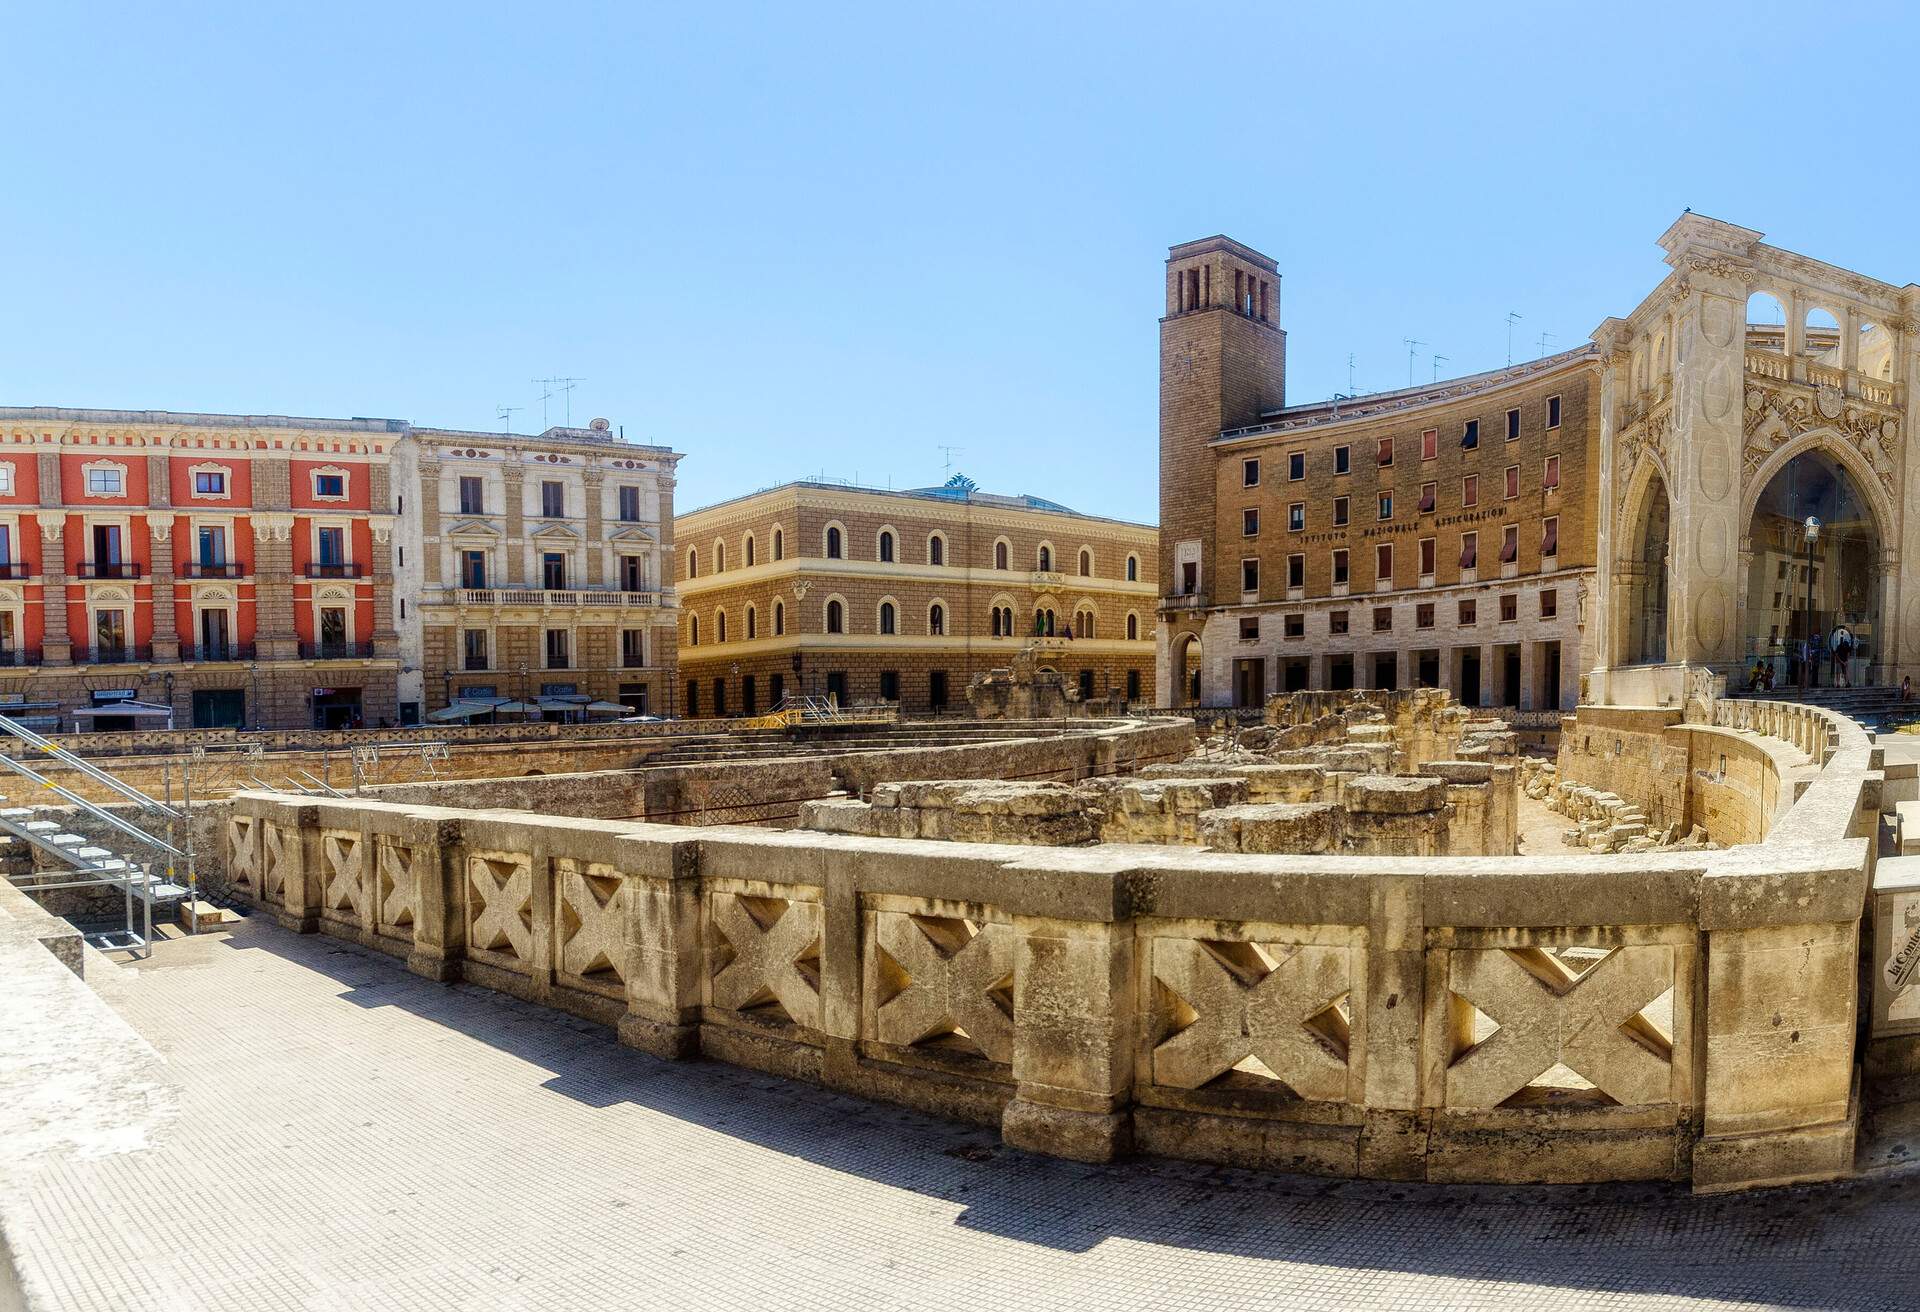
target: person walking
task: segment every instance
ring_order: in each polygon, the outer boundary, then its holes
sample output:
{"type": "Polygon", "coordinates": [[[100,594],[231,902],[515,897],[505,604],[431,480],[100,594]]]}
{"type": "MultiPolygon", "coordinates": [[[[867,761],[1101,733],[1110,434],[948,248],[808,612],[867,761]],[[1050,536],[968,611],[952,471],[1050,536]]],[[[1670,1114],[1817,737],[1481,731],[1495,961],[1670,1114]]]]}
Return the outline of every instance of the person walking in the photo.
{"type": "Polygon", "coordinates": [[[1849,629],[1843,623],[1834,627],[1831,641],[1835,670],[1835,686],[1851,688],[1850,670],[1849,665],[1854,653],[1855,641],[1849,629]]]}

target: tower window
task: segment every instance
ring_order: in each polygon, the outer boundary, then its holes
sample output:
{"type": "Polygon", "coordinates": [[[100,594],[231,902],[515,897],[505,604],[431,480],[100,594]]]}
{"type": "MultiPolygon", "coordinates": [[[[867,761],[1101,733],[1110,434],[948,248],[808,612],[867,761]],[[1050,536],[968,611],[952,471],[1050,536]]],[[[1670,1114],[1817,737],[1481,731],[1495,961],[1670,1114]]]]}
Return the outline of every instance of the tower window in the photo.
{"type": "Polygon", "coordinates": [[[1288,456],[1288,475],[1289,481],[1299,481],[1305,478],[1305,452],[1291,452],[1288,456]]]}
{"type": "Polygon", "coordinates": [[[1506,440],[1511,441],[1518,439],[1521,431],[1521,411],[1517,408],[1506,411],[1506,440]]]}
{"type": "Polygon", "coordinates": [[[1243,486],[1250,487],[1258,486],[1260,479],[1260,461],[1256,458],[1243,459],[1243,486]]]}
{"type": "Polygon", "coordinates": [[[1547,418],[1546,427],[1550,429],[1558,428],[1561,424],[1562,402],[1561,396],[1557,395],[1547,398],[1547,418]]]}
{"type": "Polygon", "coordinates": [[[1478,419],[1465,421],[1461,445],[1462,449],[1476,449],[1479,441],[1479,426],[1478,419]]]}

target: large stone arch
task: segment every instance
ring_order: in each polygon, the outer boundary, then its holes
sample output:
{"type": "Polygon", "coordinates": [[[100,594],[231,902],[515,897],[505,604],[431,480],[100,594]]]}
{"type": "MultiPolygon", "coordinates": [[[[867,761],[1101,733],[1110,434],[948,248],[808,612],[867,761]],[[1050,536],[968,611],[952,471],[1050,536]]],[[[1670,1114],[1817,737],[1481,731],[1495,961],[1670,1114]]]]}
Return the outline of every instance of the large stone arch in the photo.
{"type": "Polygon", "coordinates": [[[1605,657],[1615,667],[1667,660],[1664,635],[1672,632],[1678,622],[1671,609],[1678,603],[1664,576],[1657,580],[1646,576],[1645,542],[1639,530],[1655,507],[1651,498],[1663,498],[1666,522],[1671,524],[1675,510],[1672,481],[1666,461],[1658,449],[1648,444],[1638,451],[1616,510],[1610,598],[1605,657]],[[1643,640],[1646,588],[1660,583],[1663,595],[1660,608],[1666,617],[1661,641],[1653,645],[1643,640]]]}
{"type": "Polygon", "coordinates": [[[1900,518],[1893,500],[1871,464],[1847,434],[1831,426],[1823,426],[1795,436],[1770,452],[1751,475],[1743,476],[1738,522],[1744,535],[1760,497],[1776,475],[1793,459],[1800,455],[1815,451],[1831,456],[1841,465],[1864,494],[1875,521],[1875,528],[1883,544],[1891,545],[1899,542],[1900,518]]]}

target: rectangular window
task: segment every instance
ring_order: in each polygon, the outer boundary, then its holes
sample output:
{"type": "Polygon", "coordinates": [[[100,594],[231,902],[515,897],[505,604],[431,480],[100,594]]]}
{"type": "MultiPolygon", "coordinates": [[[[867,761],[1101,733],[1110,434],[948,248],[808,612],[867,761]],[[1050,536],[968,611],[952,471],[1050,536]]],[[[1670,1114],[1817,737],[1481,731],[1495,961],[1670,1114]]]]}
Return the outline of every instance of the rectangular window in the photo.
{"type": "Polygon", "coordinates": [[[1465,421],[1461,443],[1463,449],[1477,449],[1479,438],[1479,428],[1478,419],[1465,421]]]}
{"type": "Polygon", "coordinates": [[[344,546],[345,529],[338,527],[324,527],[317,531],[316,539],[318,563],[323,566],[339,566],[346,564],[344,546]]]}
{"type": "Polygon", "coordinates": [[[96,646],[102,656],[123,655],[126,645],[125,612],[117,609],[109,610],[103,609],[96,612],[95,637],[96,646]]]}
{"type": "Polygon", "coordinates": [[[1305,504],[1300,502],[1290,503],[1288,510],[1288,526],[1290,531],[1297,532],[1303,531],[1305,526],[1305,504]]]}
{"type": "Polygon", "coordinates": [[[485,550],[467,550],[462,553],[461,576],[463,587],[477,589],[488,587],[485,550]]]}
{"type": "Polygon", "coordinates": [[[1391,520],[1393,512],[1393,497],[1391,491],[1378,493],[1378,519],[1382,521],[1391,520]]]}
{"type": "Polygon", "coordinates": [[[567,586],[567,559],[564,553],[547,552],[542,555],[542,587],[549,590],[565,590],[567,586]]]}
{"type": "Polygon", "coordinates": [[[563,483],[549,480],[541,483],[542,517],[559,518],[565,515],[563,483]]]}
{"type": "Polygon", "coordinates": [[[347,642],[346,609],[338,607],[324,607],[319,612],[319,638],[322,649],[337,653],[347,642]]]}
{"type": "Polygon", "coordinates": [[[1393,465],[1393,439],[1389,437],[1384,437],[1378,440],[1377,449],[1377,462],[1379,466],[1384,467],[1393,465]]]}
{"type": "Polygon", "coordinates": [[[1545,557],[1557,557],[1557,516],[1546,517],[1543,523],[1543,528],[1541,554],[1545,557]]]}
{"type": "Polygon", "coordinates": [[[1350,445],[1339,445],[1334,448],[1334,471],[1336,475],[1348,474],[1351,470],[1351,450],[1350,445]]]}
{"type": "Polygon", "coordinates": [[[1299,481],[1305,478],[1305,452],[1291,452],[1288,456],[1288,475],[1289,481],[1299,481]]]}
{"type": "Polygon", "coordinates": [[[1259,513],[1257,508],[1248,508],[1243,510],[1243,536],[1250,537],[1259,535],[1259,513]]]}
{"type": "Polygon", "coordinates": [[[463,631],[463,669],[467,671],[486,671],[489,667],[489,654],[488,634],[486,630],[468,629],[463,631]]]}
{"type": "Polygon", "coordinates": [[[621,647],[622,667],[627,668],[645,668],[644,636],[644,629],[623,629],[621,636],[621,647]]]}
{"type": "Polygon", "coordinates": [[[1557,616],[1557,589],[1545,589],[1539,595],[1540,614],[1542,618],[1553,618],[1557,616]]]}
{"type": "Polygon", "coordinates": [[[1343,585],[1349,582],[1349,553],[1346,548],[1333,549],[1331,567],[1331,581],[1337,585],[1343,585]]]}
{"type": "Polygon", "coordinates": [[[713,716],[723,716],[727,715],[726,690],[726,680],[721,677],[717,677],[712,680],[713,704],[713,716]]]}
{"type": "Polygon", "coordinates": [[[1506,411],[1506,440],[1511,441],[1519,439],[1521,428],[1521,411],[1517,408],[1506,411]]]}
{"type": "Polygon", "coordinates": [[[1517,621],[1517,594],[1505,594],[1500,597],[1500,621],[1504,623],[1517,621]]]}
{"type": "Polygon", "coordinates": [[[96,495],[117,495],[123,492],[123,474],[121,470],[108,468],[95,468],[87,470],[87,492],[96,495]]]}
{"type": "Polygon", "coordinates": [[[477,476],[461,476],[459,480],[459,509],[461,514],[476,515],[484,514],[483,479],[477,476]]]}
{"type": "Polygon", "coordinates": [[[224,496],[226,491],[226,477],[224,471],[197,471],[194,475],[194,492],[199,495],[224,496]]]}
{"type": "Polygon", "coordinates": [[[1283,637],[1287,639],[1299,639],[1304,637],[1304,615],[1296,613],[1283,616],[1283,637]]]}
{"type": "Polygon", "coordinates": [[[1391,584],[1393,577],[1393,557],[1391,544],[1378,544],[1376,548],[1376,580],[1391,584]]]}
{"type": "Polygon", "coordinates": [[[1436,507],[1437,497],[1437,482],[1427,482],[1422,485],[1419,509],[1421,513],[1432,513],[1436,507]]]}
{"type": "Polygon", "coordinates": [[[1334,636],[1345,635],[1349,633],[1350,629],[1349,612],[1345,610],[1329,611],[1329,633],[1334,636]]]}
{"type": "Polygon", "coordinates": [[[628,592],[637,592],[646,591],[642,569],[642,558],[634,555],[622,555],[619,559],[619,578],[621,590],[628,592]]]}
{"type": "Polygon", "coordinates": [[[227,561],[225,528],[221,526],[201,526],[197,532],[198,563],[203,566],[223,566],[227,561]]]}
{"type": "Polygon", "coordinates": [[[1422,538],[1419,543],[1420,575],[1430,577],[1435,573],[1437,550],[1435,538],[1422,538]]]}
{"type": "Polygon", "coordinates": [[[1547,417],[1546,428],[1551,429],[1557,428],[1561,425],[1562,399],[1558,394],[1547,398],[1547,417]]]}
{"type": "Polygon", "coordinates": [[[899,678],[898,671],[881,671],[880,678],[880,695],[882,700],[891,701],[899,701],[899,678]]]}
{"type": "Polygon", "coordinates": [[[640,488],[632,485],[623,485],[618,488],[618,518],[621,522],[634,523],[640,521],[640,488]]]}
{"type": "Polygon", "coordinates": [[[1554,490],[1558,488],[1560,481],[1560,455],[1554,455],[1546,456],[1543,475],[1543,487],[1547,490],[1554,490]]]}
{"type": "Polygon", "coordinates": [[[1416,629],[1432,629],[1435,625],[1435,606],[1431,603],[1423,603],[1416,606],[1416,629]]]}
{"type": "Polygon", "coordinates": [[[1253,641],[1259,639],[1260,621],[1256,618],[1242,618],[1239,625],[1239,635],[1242,641],[1253,641]]]}
{"type": "Polygon", "coordinates": [[[1511,499],[1517,497],[1519,488],[1518,480],[1519,466],[1508,466],[1504,472],[1504,498],[1511,499]]]}
{"type": "Polygon", "coordinates": [[[1243,577],[1242,588],[1243,592],[1257,592],[1259,587],[1259,563],[1256,557],[1242,560],[1242,571],[1243,577]]]}
{"type": "Polygon", "coordinates": [[[1477,567],[1477,532],[1469,531],[1462,534],[1462,549],[1459,563],[1462,569],[1472,569],[1477,567]]]}
{"type": "Polygon", "coordinates": [[[1504,564],[1517,562],[1517,525],[1508,524],[1503,530],[1500,562],[1504,564]]]}
{"type": "Polygon", "coordinates": [[[1478,475],[1465,475],[1462,481],[1462,507],[1470,508],[1476,506],[1478,501],[1478,475]]]}
{"type": "Polygon", "coordinates": [[[569,630],[564,629],[546,629],[545,636],[546,667],[556,669],[569,668],[570,638],[569,630]]]}
{"type": "Polygon", "coordinates": [[[1421,457],[1423,461],[1433,460],[1437,458],[1437,449],[1438,435],[1437,430],[1430,429],[1422,431],[1421,438],[1421,457]]]}
{"type": "Polygon", "coordinates": [[[1348,525],[1349,521],[1349,498],[1344,496],[1334,498],[1333,509],[1333,523],[1336,527],[1348,525]]]}
{"type": "Polygon", "coordinates": [[[1464,599],[1458,602],[1458,623],[1462,626],[1474,626],[1477,622],[1477,608],[1476,601],[1472,599],[1464,599]]]}
{"type": "Polygon", "coordinates": [[[1256,458],[1243,459],[1243,486],[1248,487],[1258,486],[1260,479],[1260,461],[1256,458]]]}
{"type": "Polygon", "coordinates": [[[315,474],[314,479],[314,494],[317,498],[334,499],[345,499],[345,476],[340,474],[315,474]]]}
{"type": "Polygon", "coordinates": [[[1377,607],[1373,609],[1372,618],[1373,631],[1377,633],[1391,631],[1393,613],[1391,607],[1377,607]]]}
{"type": "Polygon", "coordinates": [[[1305,556],[1301,554],[1290,554],[1287,559],[1287,586],[1292,589],[1299,589],[1304,587],[1304,572],[1305,556]]]}

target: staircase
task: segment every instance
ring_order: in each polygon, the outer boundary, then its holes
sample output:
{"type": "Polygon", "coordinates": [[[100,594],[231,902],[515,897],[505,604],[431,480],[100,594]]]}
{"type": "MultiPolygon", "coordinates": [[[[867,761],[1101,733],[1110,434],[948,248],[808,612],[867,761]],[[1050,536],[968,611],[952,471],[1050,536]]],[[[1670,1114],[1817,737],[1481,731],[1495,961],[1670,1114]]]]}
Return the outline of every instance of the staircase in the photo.
{"type": "Polygon", "coordinates": [[[1827,708],[1854,720],[1870,732],[1880,734],[1920,721],[1920,693],[1911,701],[1901,702],[1899,687],[1817,687],[1802,691],[1796,687],[1776,686],[1773,690],[1750,692],[1730,686],[1726,696],[1737,698],[1802,702],[1827,708]]]}

